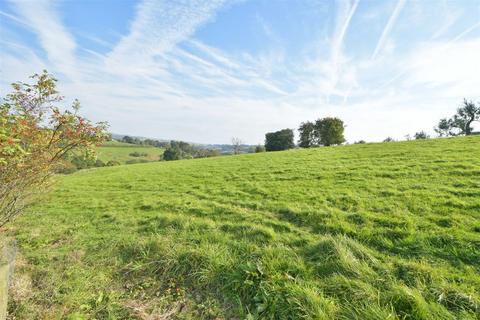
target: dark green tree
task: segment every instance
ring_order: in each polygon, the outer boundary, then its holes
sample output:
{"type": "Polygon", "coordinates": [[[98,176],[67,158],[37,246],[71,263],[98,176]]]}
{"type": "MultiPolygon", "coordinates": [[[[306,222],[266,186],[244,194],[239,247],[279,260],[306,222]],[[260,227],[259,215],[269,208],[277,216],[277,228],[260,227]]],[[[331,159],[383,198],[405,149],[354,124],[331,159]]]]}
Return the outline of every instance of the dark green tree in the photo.
{"type": "Polygon", "coordinates": [[[165,150],[162,157],[165,161],[177,160],[186,159],[199,158],[219,156],[220,152],[217,150],[203,148],[199,146],[194,145],[181,141],[170,141],[169,146],[165,150]]]}
{"type": "Polygon", "coordinates": [[[305,121],[307,122],[302,122],[298,129],[300,137],[298,143],[299,147],[303,148],[307,148],[311,147],[316,146],[318,145],[317,140],[315,137],[315,124],[309,121],[305,121]]]}
{"type": "Polygon", "coordinates": [[[256,152],[254,153],[259,153],[267,151],[265,150],[265,146],[259,144],[259,145],[256,146],[254,151],[256,152]]]}
{"type": "Polygon", "coordinates": [[[170,146],[164,151],[163,156],[163,160],[167,161],[178,160],[183,159],[184,153],[178,146],[170,146]]]}
{"type": "Polygon", "coordinates": [[[294,137],[293,130],[289,129],[284,129],[279,131],[267,133],[265,140],[265,147],[266,151],[279,151],[294,148],[295,144],[294,143],[294,137]]]}
{"type": "Polygon", "coordinates": [[[124,136],[122,139],[122,141],[126,143],[130,143],[133,144],[134,142],[134,138],[133,138],[129,136],[124,136]]]}
{"type": "Polygon", "coordinates": [[[441,136],[448,136],[467,135],[471,135],[473,132],[472,123],[476,121],[480,121],[480,103],[478,107],[471,101],[464,99],[463,106],[457,109],[457,113],[453,117],[449,119],[445,118],[440,120],[438,125],[433,129],[441,136]]]}
{"type": "Polygon", "coordinates": [[[428,139],[429,137],[429,135],[424,131],[419,131],[421,132],[416,132],[414,136],[415,139],[417,140],[428,139]]]}
{"type": "Polygon", "coordinates": [[[341,144],[345,142],[344,133],[344,129],[345,127],[343,122],[341,119],[332,117],[325,117],[327,118],[318,119],[315,123],[315,132],[314,130],[315,137],[320,145],[328,146],[341,144]]]}

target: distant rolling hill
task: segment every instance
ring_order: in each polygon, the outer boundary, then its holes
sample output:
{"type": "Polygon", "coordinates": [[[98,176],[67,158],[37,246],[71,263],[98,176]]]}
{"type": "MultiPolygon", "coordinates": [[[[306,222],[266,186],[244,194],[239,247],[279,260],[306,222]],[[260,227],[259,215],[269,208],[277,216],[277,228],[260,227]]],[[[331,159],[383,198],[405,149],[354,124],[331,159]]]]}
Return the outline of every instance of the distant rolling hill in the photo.
{"type": "Polygon", "coordinates": [[[144,162],[158,161],[161,159],[164,149],[151,146],[145,146],[121,142],[113,140],[114,141],[109,141],[103,144],[101,147],[97,148],[97,158],[101,160],[105,163],[109,161],[117,161],[122,164],[129,162],[135,162],[146,161],[144,162]]]}
{"type": "MultiPolygon", "coordinates": [[[[194,142],[184,141],[195,146],[208,149],[214,150],[218,150],[222,154],[233,154],[233,146],[230,144],[218,144],[198,143],[194,142]]],[[[240,153],[246,153],[251,152],[255,145],[242,144],[240,148],[240,153]]],[[[143,140],[149,139],[156,140],[162,142],[168,142],[172,140],[179,141],[182,140],[176,139],[167,140],[165,139],[150,138],[139,136],[129,136],[136,139],[143,140]]],[[[127,135],[112,133],[112,139],[120,141],[127,135]]]]}

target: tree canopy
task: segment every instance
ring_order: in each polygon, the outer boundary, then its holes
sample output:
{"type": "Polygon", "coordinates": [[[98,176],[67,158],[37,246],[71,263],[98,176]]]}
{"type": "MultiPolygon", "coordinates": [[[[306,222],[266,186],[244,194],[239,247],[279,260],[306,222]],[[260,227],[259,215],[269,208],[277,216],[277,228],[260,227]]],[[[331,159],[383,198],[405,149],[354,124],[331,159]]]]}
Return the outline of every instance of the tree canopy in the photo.
{"type": "Polygon", "coordinates": [[[165,150],[163,154],[163,160],[167,161],[187,159],[198,158],[210,157],[219,156],[220,154],[218,150],[215,150],[203,148],[181,141],[176,141],[172,140],[169,144],[165,150]]]}
{"type": "Polygon", "coordinates": [[[344,131],[345,126],[342,120],[338,118],[326,117],[315,121],[315,123],[307,121],[302,123],[298,129],[300,137],[299,138],[299,147],[306,148],[323,145],[324,146],[336,145],[345,142],[344,131]]]}
{"type": "Polygon", "coordinates": [[[325,146],[329,146],[334,145],[341,144],[345,142],[344,133],[344,124],[342,120],[338,118],[326,117],[327,118],[318,119],[315,123],[315,134],[319,144],[325,146]]]}
{"type": "Polygon", "coordinates": [[[307,122],[302,122],[298,129],[299,133],[299,139],[298,143],[299,147],[304,148],[308,148],[313,146],[318,145],[315,133],[315,124],[309,121],[305,121],[307,122]]]}
{"type": "Polygon", "coordinates": [[[467,135],[471,135],[473,132],[472,123],[476,121],[480,121],[480,103],[477,107],[474,102],[464,99],[463,106],[458,108],[456,113],[453,117],[449,118],[444,118],[440,120],[438,124],[434,129],[440,136],[448,136],[467,135]]]}
{"type": "Polygon", "coordinates": [[[289,129],[284,129],[275,132],[271,132],[266,134],[265,139],[265,147],[266,151],[279,151],[294,148],[295,144],[294,143],[294,135],[293,130],[289,129]]]}

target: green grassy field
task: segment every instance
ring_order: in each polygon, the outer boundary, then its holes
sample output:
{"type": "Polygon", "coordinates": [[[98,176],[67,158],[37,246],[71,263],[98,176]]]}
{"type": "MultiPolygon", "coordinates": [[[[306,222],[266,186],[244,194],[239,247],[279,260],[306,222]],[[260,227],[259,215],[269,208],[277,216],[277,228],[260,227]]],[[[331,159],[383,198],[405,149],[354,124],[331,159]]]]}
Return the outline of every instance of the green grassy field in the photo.
{"type": "Polygon", "coordinates": [[[471,137],[335,147],[101,168],[59,177],[53,192],[11,225],[7,233],[18,240],[19,252],[10,310],[15,319],[386,319],[480,319],[480,137],[471,137]]]}
{"type": "Polygon", "coordinates": [[[127,161],[137,160],[156,161],[160,160],[163,153],[163,149],[150,146],[143,146],[115,141],[109,141],[102,146],[97,149],[97,158],[101,160],[106,163],[111,160],[117,161],[123,164],[127,163],[127,161]],[[148,155],[139,157],[131,156],[130,154],[135,152],[141,153],[145,153],[148,155]]]}

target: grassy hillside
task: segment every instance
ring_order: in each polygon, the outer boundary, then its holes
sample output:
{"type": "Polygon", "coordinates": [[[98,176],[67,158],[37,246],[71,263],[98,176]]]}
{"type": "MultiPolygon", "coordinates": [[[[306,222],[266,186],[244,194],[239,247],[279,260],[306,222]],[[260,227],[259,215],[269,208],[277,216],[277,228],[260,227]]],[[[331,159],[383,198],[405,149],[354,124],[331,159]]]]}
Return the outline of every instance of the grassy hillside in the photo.
{"type": "Polygon", "coordinates": [[[156,161],[160,160],[161,156],[163,153],[163,149],[152,147],[154,146],[143,146],[115,141],[109,141],[102,146],[97,149],[97,158],[101,160],[106,163],[111,160],[117,161],[123,164],[130,160],[137,160],[156,161]],[[141,153],[145,153],[148,155],[146,156],[137,157],[129,155],[136,152],[141,153]]]}
{"type": "Polygon", "coordinates": [[[8,233],[18,239],[20,257],[10,310],[17,319],[289,319],[480,319],[480,137],[357,145],[157,163],[95,169],[61,177],[50,195],[14,223],[8,233]]]}

